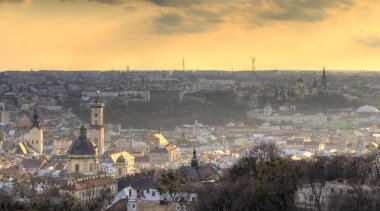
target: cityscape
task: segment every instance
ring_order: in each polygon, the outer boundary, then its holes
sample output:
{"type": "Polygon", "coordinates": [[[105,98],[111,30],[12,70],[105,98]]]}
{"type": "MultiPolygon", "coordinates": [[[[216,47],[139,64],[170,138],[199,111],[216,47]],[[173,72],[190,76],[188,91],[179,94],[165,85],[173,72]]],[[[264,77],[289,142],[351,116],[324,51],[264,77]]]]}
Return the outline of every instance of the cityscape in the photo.
{"type": "MultiPolygon", "coordinates": [[[[2,194],[15,191],[20,198],[14,198],[1,202],[4,209],[21,209],[33,205],[33,209],[43,209],[44,201],[32,203],[36,197],[55,191],[57,203],[62,203],[58,209],[155,210],[180,209],[208,209],[206,205],[196,205],[205,188],[217,188],[233,175],[231,171],[245,178],[252,168],[241,162],[269,162],[270,156],[276,156],[289,162],[284,168],[319,168],[318,172],[326,171],[322,182],[320,178],[299,178],[289,196],[294,197],[294,208],[313,209],[316,203],[324,209],[329,206],[339,206],[331,201],[334,194],[333,189],[346,193],[353,190],[350,182],[360,179],[363,190],[368,191],[378,187],[371,180],[377,177],[377,150],[380,139],[380,112],[376,107],[380,106],[380,88],[375,85],[380,77],[378,72],[331,72],[324,68],[320,71],[311,72],[281,71],[242,71],[236,72],[214,71],[76,71],[33,71],[1,73],[1,186],[2,194]],[[82,202],[87,202],[86,206],[78,207],[82,202]]],[[[277,175],[287,178],[297,175],[277,175]]]]}
{"type": "Polygon", "coordinates": [[[214,1],[208,0],[0,0],[0,187],[0,210],[65,211],[270,211],[380,210],[380,68],[378,58],[380,38],[376,24],[380,2],[370,0],[314,0],[279,1],[275,0],[214,1]]]}

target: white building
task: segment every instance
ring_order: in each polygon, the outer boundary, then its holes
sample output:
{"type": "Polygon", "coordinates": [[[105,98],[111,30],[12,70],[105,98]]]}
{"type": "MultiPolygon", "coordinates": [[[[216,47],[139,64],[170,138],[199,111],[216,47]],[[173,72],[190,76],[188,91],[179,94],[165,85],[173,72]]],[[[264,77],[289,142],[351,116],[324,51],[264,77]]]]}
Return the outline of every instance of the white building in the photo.
{"type": "Polygon", "coordinates": [[[306,114],[293,111],[277,111],[273,110],[270,104],[267,104],[264,109],[254,109],[250,111],[247,112],[247,117],[251,119],[255,119],[255,118],[270,122],[274,122],[278,123],[285,122],[290,122],[294,124],[301,125],[310,125],[314,126],[321,125],[325,125],[327,122],[328,118],[326,114],[322,113],[310,113],[306,114]]]}

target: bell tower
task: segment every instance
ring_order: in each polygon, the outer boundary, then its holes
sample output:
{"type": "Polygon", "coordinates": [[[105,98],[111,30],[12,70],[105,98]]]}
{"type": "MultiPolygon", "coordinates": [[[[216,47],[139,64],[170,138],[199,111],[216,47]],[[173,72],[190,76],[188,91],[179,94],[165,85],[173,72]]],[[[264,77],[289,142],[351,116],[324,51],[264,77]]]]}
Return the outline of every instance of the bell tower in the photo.
{"type": "Polygon", "coordinates": [[[97,146],[99,154],[101,155],[105,152],[104,145],[104,117],[103,113],[104,109],[104,103],[100,103],[99,100],[99,96],[100,92],[98,91],[95,101],[90,105],[91,114],[90,123],[90,135],[91,141],[93,141],[97,146]]]}
{"type": "Polygon", "coordinates": [[[32,148],[40,155],[44,154],[43,153],[43,149],[44,143],[43,144],[44,139],[43,134],[43,130],[41,126],[40,125],[39,114],[38,116],[37,108],[35,108],[32,121],[32,126],[28,134],[28,136],[27,141],[32,148]]]}

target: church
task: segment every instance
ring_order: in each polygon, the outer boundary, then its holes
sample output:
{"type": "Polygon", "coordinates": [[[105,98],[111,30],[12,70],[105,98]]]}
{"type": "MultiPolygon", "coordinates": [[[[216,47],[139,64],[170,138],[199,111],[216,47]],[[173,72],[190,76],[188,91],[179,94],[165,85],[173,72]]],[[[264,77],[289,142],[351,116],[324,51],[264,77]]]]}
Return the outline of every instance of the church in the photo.
{"type": "Polygon", "coordinates": [[[41,127],[38,112],[36,107],[32,118],[32,125],[29,130],[28,133],[23,136],[20,141],[16,147],[13,151],[14,154],[30,155],[35,156],[43,155],[44,141],[43,128],[41,127]]]}
{"type": "Polygon", "coordinates": [[[79,138],[74,141],[70,148],[68,152],[68,163],[66,169],[67,173],[70,174],[76,173],[80,175],[77,176],[92,176],[97,174],[99,170],[99,157],[98,148],[95,143],[90,140],[87,136],[87,129],[82,125],[80,129],[80,133],[79,138]]]}
{"type": "MultiPolygon", "coordinates": [[[[68,162],[66,168],[66,176],[67,182],[60,188],[60,192],[69,194],[77,199],[85,201],[86,200],[95,199],[105,192],[109,191],[111,195],[116,195],[118,183],[113,176],[108,176],[105,172],[101,171],[100,157],[102,156],[105,150],[104,147],[104,137],[103,112],[104,104],[99,102],[98,96],[94,103],[90,106],[91,110],[90,137],[87,136],[87,129],[83,124],[81,127],[79,136],[72,144],[68,152],[68,162]]],[[[119,156],[116,163],[120,170],[119,175],[126,174],[127,164],[123,156],[119,156]]]]}

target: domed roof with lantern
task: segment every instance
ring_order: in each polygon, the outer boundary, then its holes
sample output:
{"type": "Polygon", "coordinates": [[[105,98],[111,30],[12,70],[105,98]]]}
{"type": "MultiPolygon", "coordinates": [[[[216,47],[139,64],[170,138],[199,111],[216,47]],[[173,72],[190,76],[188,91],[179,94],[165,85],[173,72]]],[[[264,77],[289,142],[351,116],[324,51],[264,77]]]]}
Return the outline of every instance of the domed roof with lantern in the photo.
{"type": "Polygon", "coordinates": [[[120,156],[117,158],[116,163],[125,163],[126,161],[124,157],[123,157],[121,153],[120,156]]]}
{"type": "Polygon", "coordinates": [[[97,155],[97,147],[91,140],[87,138],[87,129],[82,125],[80,129],[80,134],[79,138],[74,141],[71,146],[68,152],[68,155],[97,155]]]}

